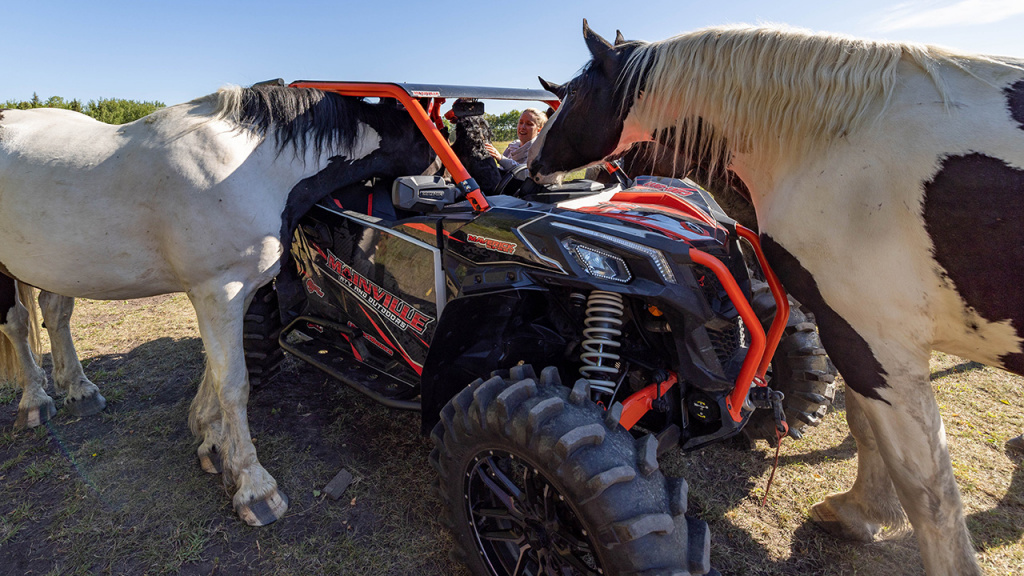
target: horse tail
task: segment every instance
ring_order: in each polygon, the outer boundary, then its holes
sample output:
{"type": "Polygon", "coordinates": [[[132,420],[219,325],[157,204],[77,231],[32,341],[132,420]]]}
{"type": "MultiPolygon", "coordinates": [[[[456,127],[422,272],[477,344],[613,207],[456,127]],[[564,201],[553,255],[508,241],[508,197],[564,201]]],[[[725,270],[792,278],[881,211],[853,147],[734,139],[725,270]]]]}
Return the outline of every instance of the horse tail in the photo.
{"type": "MultiPolygon", "coordinates": [[[[28,311],[28,333],[29,345],[32,352],[34,361],[38,364],[42,353],[42,346],[37,308],[35,303],[36,289],[28,285],[18,282],[18,298],[26,307],[28,311]]],[[[0,380],[17,381],[21,376],[21,364],[17,360],[14,347],[8,337],[0,337],[0,380]]]]}

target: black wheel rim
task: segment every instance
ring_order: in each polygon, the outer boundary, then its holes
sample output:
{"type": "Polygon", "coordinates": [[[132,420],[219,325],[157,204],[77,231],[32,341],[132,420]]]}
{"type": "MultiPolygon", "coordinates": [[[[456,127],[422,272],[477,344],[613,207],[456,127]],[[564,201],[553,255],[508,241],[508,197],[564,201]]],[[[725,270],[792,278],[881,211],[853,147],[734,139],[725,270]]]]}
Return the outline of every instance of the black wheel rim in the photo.
{"type": "Polygon", "coordinates": [[[565,498],[539,469],[521,458],[504,451],[494,450],[478,454],[468,466],[465,482],[467,517],[480,554],[485,564],[495,576],[591,576],[605,573],[598,562],[590,536],[565,498]]]}

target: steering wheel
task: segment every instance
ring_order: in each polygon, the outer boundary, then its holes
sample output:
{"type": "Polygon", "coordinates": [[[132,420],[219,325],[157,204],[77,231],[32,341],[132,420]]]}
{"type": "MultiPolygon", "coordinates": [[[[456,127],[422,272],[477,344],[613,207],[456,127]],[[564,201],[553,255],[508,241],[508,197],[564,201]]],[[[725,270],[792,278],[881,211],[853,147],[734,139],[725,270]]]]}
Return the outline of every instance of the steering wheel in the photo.
{"type": "MultiPolygon", "coordinates": [[[[529,177],[528,166],[525,164],[518,164],[515,166],[504,175],[499,183],[494,189],[493,194],[497,195],[504,194],[505,190],[514,179],[521,183],[529,177]]],[[[514,196],[517,194],[511,194],[514,196]]]]}

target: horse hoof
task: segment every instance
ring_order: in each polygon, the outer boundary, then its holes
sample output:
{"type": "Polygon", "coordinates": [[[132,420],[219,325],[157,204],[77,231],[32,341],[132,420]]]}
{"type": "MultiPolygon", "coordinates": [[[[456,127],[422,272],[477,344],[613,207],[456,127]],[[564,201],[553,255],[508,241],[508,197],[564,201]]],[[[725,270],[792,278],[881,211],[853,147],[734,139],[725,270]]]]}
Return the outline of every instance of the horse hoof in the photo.
{"type": "Polygon", "coordinates": [[[90,416],[98,413],[104,410],[106,406],[106,400],[97,390],[94,394],[77,399],[67,398],[64,403],[65,408],[73,415],[80,418],[90,416]]]}
{"type": "Polygon", "coordinates": [[[288,508],[288,500],[284,493],[275,489],[272,493],[262,500],[251,500],[246,504],[240,506],[236,505],[236,511],[240,517],[250,526],[263,526],[271,523],[283,517],[288,508]]]}
{"type": "Polygon", "coordinates": [[[210,474],[219,474],[223,472],[222,462],[218,452],[215,450],[211,450],[204,454],[200,454],[199,459],[202,470],[210,474]]]}
{"type": "Polygon", "coordinates": [[[48,421],[56,415],[56,409],[52,399],[41,405],[25,410],[19,408],[18,415],[15,424],[15,429],[34,428],[48,421]]]}
{"type": "Polygon", "coordinates": [[[859,526],[852,526],[846,522],[842,521],[826,500],[815,505],[810,508],[810,520],[824,531],[834,537],[842,539],[863,542],[872,542],[878,529],[865,524],[859,526]]]}
{"type": "Polygon", "coordinates": [[[1016,450],[1020,451],[1024,451],[1024,434],[1013,438],[1009,439],[1006,444],[1007,448],[1016,450]]]}

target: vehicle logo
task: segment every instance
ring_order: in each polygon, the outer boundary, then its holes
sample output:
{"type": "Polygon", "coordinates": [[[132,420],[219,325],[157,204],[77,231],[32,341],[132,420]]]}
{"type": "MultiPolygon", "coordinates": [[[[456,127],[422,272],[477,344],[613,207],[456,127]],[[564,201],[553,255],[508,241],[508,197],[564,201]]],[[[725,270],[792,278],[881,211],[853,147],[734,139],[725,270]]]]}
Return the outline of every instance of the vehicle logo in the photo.
{"type": "Polygon", "coordinates": [[[684,225],[692,231],[698,234],[708,236],[708,232],[704,230],[701,226],[688,222],[684,222],[684,225]]]}
{"type": "Polygon", "coordinates": [[[363,336],[364,338],[387,354],[389,356],[394,356],[394,351],[369,334],[364,332],[363,336]]]}
{"type": "Polygon", "coordinates": [[[422,336],[427,326],[436,319],[426,315],[410,304],[366,278],[350,266],[339,259],[327,249],[327,267],[337,274],[337,280],[348,290],[367,304],[383,317],[403,330],[410,328],[422,336]]]}
{"type": "Polygon", "coordinates": [[[307,278],[305,285],[306,290],[310,293],[315,294],[321,298],[325,297],[322,289],[316,284],[312,278],[307,278]]]}
{"type": "Polygon", "coordinates": [[[515,243],[507,242],[498,240],[475,235],[473,234],[467,234],[467,241],[481,246],[489,250],[507,254],[513,254],[517,246],[515,243]]]}
{"type": "Polygon", "coordinates": [[[418,98],[440,97],[440,92],[436,91],[412,91],[412,96],[418,98]]]}

